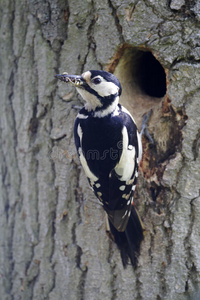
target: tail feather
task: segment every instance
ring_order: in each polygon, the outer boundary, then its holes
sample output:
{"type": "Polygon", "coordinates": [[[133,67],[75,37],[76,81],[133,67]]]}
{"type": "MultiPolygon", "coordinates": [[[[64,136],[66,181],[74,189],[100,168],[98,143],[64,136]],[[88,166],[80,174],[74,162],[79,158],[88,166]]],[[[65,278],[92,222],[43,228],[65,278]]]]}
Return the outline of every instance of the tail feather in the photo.
{"type": "Polygon", "coordinates": [[[132,206],[131,210],[131,214],[126,228],[124,232],[120,232],[113,226],[111,222],[109,222],[111,232],[114,237],[114,239],[120,251],[121,255],[121,257],[124,268],[128,265],[129,258],[134,268],[136,268],[138,262],[138,258],[140,251],[140,246],[141,242],[143,239],[143,233],[144,229],[141,221],[134,206],[132,206]]]}

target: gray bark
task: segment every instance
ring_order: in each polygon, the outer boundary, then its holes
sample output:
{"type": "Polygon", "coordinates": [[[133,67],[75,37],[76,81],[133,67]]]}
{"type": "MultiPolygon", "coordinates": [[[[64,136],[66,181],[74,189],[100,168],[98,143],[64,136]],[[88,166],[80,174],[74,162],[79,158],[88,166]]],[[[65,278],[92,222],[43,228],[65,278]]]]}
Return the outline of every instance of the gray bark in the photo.
{"type": "Polygon", "coordinates": [[[200,140],[200,90],[200,45],[199,32],[200,6],[198,1],[170,0],[120,1],[116,0],[88,1],[58,0],[46,1],[18,0],[0,0],[0,99],[1,103],[0,116],[0,255],[0,298],[4,300],[31,299],[67,300],[82,299],[120,299],[149,300],[200,299],[200,158],[199,154],[200,140]],[[90,69],[103,69],[116,73],[122,83],[123,93],[121,101],[131,112],[140,126],[143,113],[153,108],[149,129],[155,140],[155,146],[150,146],[146,138],[143,139],[144,153],[135,200],[146,229],[145,239],[142,244],[138,268],[134,271],[130,265],[124,271],[117,248],[105,234],[105,215],[91,191],[76,154],[73,138],[73,125],[77,112],[71,105],[82,106],[83,102],[71,86],[57,82],[54,78],[54,73],[66,71],[73,74],[79,74],[90,69]],[[143,76],[141,68],[146,52],[150,50],[166,71],[167,91],[163,97],[155,97],[146,92],[138,78],[143,76]]]}

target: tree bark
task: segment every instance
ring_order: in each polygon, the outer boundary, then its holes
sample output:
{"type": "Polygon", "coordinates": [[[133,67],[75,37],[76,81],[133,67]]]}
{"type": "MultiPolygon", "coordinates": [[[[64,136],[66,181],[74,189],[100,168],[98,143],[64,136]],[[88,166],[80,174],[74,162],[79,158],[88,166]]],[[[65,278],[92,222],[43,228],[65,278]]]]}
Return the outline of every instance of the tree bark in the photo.
{"type": "Polygon", "coordinates": [[[197,1],[161,0],[127,1],[109,0],[95,1],[53,0],[49,1],[15,0],[0,0],[0,89],[1,93],[0,126],[0,267],[0,298],[4,300],[32,299],[67,300],[120,299],[149,300],[200,299],[200,158],[199,154],[200,142],[200,90],[200,48],[199,31],[200,7],[197,1]],[[130,110],[140,127],[143,114],[152,108],[153,112],[149,124],[149,130],[155,142],[152,146],[144,136],[143,141],[144,153],[135,197],[135,201],[146,230],[138,266],[135,271],[129,266],[124,271],[117,246],[110,241],[105,232],[105,215],[88,185],[87,180],[78,160],[73,139],[73,125],[77,112],[76,106],[83,106],[83,101],[71,86],[56,81],[53,74],[65,72],[78,74],[91,69],[104,69],[115,73],[123,84],[121,102],[130,110]],[[160,80],[164,73],[166,82],[160,80]],[[153,75],[157,80],[151,83],[153,75]]]}

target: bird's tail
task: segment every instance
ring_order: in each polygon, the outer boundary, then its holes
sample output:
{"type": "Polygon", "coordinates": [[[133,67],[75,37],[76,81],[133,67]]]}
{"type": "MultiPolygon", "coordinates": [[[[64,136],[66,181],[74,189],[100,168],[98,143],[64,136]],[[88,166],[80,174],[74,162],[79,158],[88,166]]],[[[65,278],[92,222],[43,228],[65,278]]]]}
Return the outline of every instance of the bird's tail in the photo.
{"type": "Polygon", "coordinates": [[[131,213],[131,214],[126,228],[124,232],[120,232],[114,227],[110,221],[109,222],[111,234],[113,235],[115,243],[116,243],[120,251],[121,255],[121,257],[124,268],[127,266],[129,258],[134,268],[137,266],[139,253],[140,253],[140,245],[143,238],[144,227],[136,210],[132,204],[131,213]]]}

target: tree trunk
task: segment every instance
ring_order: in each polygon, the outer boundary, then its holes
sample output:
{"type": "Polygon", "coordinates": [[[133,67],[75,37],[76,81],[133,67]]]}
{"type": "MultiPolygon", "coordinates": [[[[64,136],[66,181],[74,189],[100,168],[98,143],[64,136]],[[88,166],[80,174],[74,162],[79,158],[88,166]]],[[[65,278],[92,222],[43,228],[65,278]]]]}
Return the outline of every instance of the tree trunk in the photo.
{"type": "Polygon", "coordinates": [[[180,0],[160,0],[128,1],[108,0],[96,1],[52,0],[48,1],[18,0],[0,0],[0,89],[1,93],[0,126],[0,213],[0,298],[4,300],[32,299],[67,300],[119,299],[149,300],[200,299],[200,158],[199,154],[200,142],[200,63],[200,46],[199,33],[200,7],[198,1],[180,0]],[[69,84],[58,83],[54,78],[54,74],[66,71],[70,74],[78,74],[91,69],[104,69],[115,73],[122,83],[121,103],[129,109],[140,127],[143,114],[152,108],[153,112],[149,124],[149,130],[154,139],[154,144],[150,144],[147,138],[143,138],[144,153],[135,197],[135,201],[146,230],[138,266],[135,271],[129,266],[124,271],[117,246],[105,235],[105,214],[89,187],[87,180],[78,160],[73,139],[73,124],[77,114],[76,106],[83,106],[83,101],[69,84]]]}

